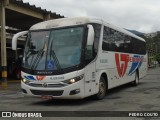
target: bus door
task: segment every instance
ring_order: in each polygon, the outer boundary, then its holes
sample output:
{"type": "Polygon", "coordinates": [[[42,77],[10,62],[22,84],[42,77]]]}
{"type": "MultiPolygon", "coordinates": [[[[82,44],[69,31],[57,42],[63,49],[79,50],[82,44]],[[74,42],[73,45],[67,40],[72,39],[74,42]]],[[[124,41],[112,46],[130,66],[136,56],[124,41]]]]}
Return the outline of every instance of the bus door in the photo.
{"type": "Polygon", "coordinates": [[[96,75],[95,70],[96,72],[95,63],[96,62],[94,62],[90,63],[90,64],[86,66],[85,71],[85,77],[84,75],[85,79],[85,95],[87,96],[92,94],[95,93],[96,81],[96,75]]]}

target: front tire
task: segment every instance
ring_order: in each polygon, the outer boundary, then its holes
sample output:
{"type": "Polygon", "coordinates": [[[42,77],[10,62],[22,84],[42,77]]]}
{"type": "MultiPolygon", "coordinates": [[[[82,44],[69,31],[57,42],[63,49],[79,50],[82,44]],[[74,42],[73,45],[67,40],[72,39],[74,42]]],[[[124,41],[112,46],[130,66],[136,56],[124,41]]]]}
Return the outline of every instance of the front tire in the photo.
{"type": "Polygon", "coordinates": [[[105,79],[102,77],[101,76],[99,83],[99,89],[98,93],[94,96],[95,98],[95,99],[99,100],[103,99],[106,95],[106,93],[107,87],[105,79]]]}

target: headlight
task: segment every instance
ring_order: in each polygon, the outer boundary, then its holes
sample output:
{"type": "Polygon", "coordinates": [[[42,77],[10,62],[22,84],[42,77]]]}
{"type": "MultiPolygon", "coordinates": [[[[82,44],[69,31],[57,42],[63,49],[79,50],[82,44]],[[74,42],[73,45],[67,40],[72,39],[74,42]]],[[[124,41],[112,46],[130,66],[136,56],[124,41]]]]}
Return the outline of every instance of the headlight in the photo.
{"type": "Polygon", "coordinates": [[[76,80],[74,79],[70,79],[69,81],[71,84],[76,82],[76,80]]]}
{"type": "Polygon", "coordinates": [[[22,81],[22,82],[26,83],[26,84],[30,82],[30,81],[23,78],[22,81]]]}
{"type": "Polygon", "coordinates": [[[72,84],[76,82],[81,80],[82,78],[83,80],[84,75],[80,75],[80,76],[67,80],[63,81],[63,82],[68,84],[72,84]]]}

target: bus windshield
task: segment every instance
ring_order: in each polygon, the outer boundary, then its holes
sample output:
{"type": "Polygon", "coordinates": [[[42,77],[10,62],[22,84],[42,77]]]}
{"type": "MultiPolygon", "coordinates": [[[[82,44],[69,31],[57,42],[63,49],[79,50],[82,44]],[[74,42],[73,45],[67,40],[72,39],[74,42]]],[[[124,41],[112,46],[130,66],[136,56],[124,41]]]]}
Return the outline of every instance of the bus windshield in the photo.
{"type": "Polygon", "coordinates": [[[82,27],[76,26],[78,27],[63,28],[59,29],[55,29],[36,31],[30,31],[28,34],[27,42],[26,43],[23,61],[23,67],[26,68],[34,70],[57,70],[66,68],[76,66],[80,64],[81,52],[82,47],[83,33],[84,27],[82,27]]]}

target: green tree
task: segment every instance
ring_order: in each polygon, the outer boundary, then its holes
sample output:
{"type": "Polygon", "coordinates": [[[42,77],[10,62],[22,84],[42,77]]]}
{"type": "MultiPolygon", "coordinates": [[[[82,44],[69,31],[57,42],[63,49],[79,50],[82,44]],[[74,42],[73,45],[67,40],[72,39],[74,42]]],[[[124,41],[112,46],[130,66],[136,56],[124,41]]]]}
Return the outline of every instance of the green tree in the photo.
{"type": "Polygon", "coordinates": [[[160,53],[156,55],[156,59],[158,62],[159,65],[160,63],[160,53]]]}

